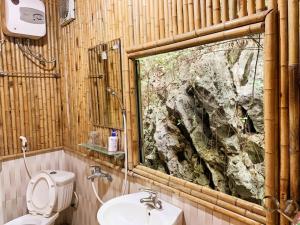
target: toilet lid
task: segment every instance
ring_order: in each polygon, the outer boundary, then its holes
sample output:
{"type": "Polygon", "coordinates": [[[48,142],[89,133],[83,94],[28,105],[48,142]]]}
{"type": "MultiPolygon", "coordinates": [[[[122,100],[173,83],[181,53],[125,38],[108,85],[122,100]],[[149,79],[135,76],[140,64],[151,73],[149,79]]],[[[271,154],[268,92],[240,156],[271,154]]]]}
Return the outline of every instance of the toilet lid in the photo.
{"type": "Polygon", "coordinates": [[[27,188],[26,199],[27,197],[27,207],[30,213],[30,214],[37,215],[42,215],[46,217],[50,216],[52,212],[56,202],[57,192],[56,184],[55,183],[50,176],[50,175],[45,172],[40,172],[40,173],[33,177],[30,181],[27,188]]]}

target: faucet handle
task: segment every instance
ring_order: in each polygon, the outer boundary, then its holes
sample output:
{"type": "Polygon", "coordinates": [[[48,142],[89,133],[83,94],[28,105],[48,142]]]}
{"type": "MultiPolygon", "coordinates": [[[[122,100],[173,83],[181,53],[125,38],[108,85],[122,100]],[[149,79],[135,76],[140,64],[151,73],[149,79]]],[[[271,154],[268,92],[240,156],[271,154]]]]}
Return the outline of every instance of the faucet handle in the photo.
{"type": "Polygon", "coordinates": [[[96,172],[100,173],[98,172],[101,172],[101,170],[100,166],[94,165],[90,165],[90,168],[92,168],[94,173],[96,172]]]}
{"type": "Polygon", "coordinates": [[[158,192],[149,188],[139,188],[139,191],[144,192],[146,192],[152,195],[157,196],[158,194],[158,192]]]}

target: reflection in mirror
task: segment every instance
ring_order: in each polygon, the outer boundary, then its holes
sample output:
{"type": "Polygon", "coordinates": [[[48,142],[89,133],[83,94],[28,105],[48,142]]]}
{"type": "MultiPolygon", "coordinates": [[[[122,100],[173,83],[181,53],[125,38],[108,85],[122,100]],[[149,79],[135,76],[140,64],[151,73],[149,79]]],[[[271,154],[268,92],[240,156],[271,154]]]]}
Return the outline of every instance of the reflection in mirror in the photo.
{"type": "Polygon", "coordinates": [[[264,146],[263,101],[263,35],[255,35],[217,43],[213,43],[182,50],[143,58],[139,60],[139,95],[140,110],[143,165],[186,180],[260,204],[264,196],[264,146]]]}
{"type": "Polygon", "coordinates": [[[111,95],[107,90],[114,90],[118,96],[123,96],[122,89],[122,82],[121,59],[121,44],[119,39],[110,42],[101,44],[89,49],[88,53],[89,57],[89,77],[90,85],[91,107],[91,113],[94,126],[111,128],[122,129],[122,118],[121,109],[119,106],[118,100],[111,95]]]}

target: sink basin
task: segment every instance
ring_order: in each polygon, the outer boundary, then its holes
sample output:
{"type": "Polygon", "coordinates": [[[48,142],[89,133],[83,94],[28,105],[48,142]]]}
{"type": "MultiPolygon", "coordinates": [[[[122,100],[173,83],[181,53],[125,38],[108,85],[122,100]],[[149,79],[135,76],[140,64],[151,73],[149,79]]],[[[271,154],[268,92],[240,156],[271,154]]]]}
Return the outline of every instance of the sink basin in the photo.
{"type": "Polygon", "coordinates": [[[100,208],[98,212],[97,217],[99,224],[104,225],[115,225],[119,224],[126,225],[158,225],[156,224],[165,225],[182,225],[182,210],[162,200],[162,210],[153,209],[151,210],[144,204],[140,203],[140,199],[144,198],[149,196],[149,194],[144,192],[140,192],[119,197],[113,199],[107,202],[100,208]]]}

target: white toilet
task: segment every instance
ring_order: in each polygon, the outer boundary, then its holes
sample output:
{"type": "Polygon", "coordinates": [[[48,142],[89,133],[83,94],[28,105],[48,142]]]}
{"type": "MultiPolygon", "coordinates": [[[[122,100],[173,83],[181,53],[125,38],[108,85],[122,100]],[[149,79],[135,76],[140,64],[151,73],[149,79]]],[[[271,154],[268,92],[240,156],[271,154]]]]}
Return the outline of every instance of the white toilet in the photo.
{"type": "Polygon", "coordinates": [[[27,207],[29,214],[18,218],[7,223],[4,225],[54,225],[56,219],[61,211],[69,207],[71,203],[75,178],[75,174],[70,172],[64,171],[53,171],[47,170],[40,172],[31,179],[28,185],[26,195],[27,207]]]}

